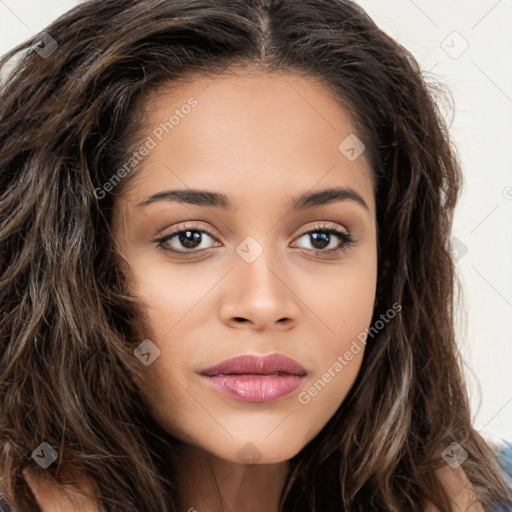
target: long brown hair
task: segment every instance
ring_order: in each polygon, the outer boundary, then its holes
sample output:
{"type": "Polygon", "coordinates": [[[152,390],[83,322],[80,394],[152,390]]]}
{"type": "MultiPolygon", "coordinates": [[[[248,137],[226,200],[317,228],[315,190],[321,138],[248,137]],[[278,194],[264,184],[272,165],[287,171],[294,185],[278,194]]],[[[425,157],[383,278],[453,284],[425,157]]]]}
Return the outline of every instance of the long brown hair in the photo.
{"type": "Polygon", "coordinates": [[[454,441],[469,454],[462,466],[479,501],[485,506],[510,499],[492,447],[473,427],[461,360],[454,333],[455,291],[459,289],[450,243],[452,216],[462,183],[460,164],[438,102],[444,89],[425,78],[412,54],[379,29],[363,10],[350,0],[90,0],[73,8],[46,28],[45,33],[14,48],[1,59],[0,132],[0,488],[6,510],[36,507],[21,472],[24,467],[39,468],[30,455],[44,440],[56,450],[59,459],[45,470],[62,483],[65,467],[80,468],[91,480],[104,511],[143,510],[149,512],[176,510],[176,440],[157,426],[147,410],[142,389],[145,370],[132,351],[144,337],[145,323],[136,299],[126,292],[126,276],[116,259],[115,242],[111,232],[113,201],[136,173],[126,176],[109,193],[100,193],[136,147],[139,106],[158,87],[198,73],[213,76],[234,65],[312,77],[331,89],[353,116],[369,156],[375,182],[378,230],[378,289],[373,324],[394,302],[402,305],[401,313],[367,342],[362,368],[346,399],[322,431],[290,461],[290,471],[282,495],[282,510],[418,511],[429,500],[445,512],[451,511],[450,498],[433,470],[445,463],[439,454],[454,441]]]}

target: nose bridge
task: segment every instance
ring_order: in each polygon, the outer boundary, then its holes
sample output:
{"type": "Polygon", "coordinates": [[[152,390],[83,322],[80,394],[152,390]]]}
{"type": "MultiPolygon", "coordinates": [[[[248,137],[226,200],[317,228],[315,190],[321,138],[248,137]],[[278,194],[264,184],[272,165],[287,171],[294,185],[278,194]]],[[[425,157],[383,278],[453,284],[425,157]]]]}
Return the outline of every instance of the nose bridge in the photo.
{"type": "Polygon", "coordinates": [[[258,296],[258,300],[262,303],[276,300],[284,293],[283,284],[276,274],[282,273],[280,269],[285,267],[279,264],[279,257],[274,252],[271,241],[271,236],[267,236],[262,240],[263,236],[258,237],[261,242],[252,236],[249,236],[237,246],[236,252],[239,258],[236,262],[236,273],[240,277],[242,286],[240,288],[243,293],[258,296]]]}
{"type": "Polygon", "coordinates": [[[272,247],[271,236],[259,236],[260,241],[256,240],[256,236],[247,236],[236,248],[236,255],[232,277],[232,281],[224,298],[223,310],[226,321],[245,319],[262,328],[284,319],[288,320],[296,317],[298,313],[298,308],[293,299],[294,295],[287,281],[286,263],[282,257],[274,252],[278,250],[272,247]]]}

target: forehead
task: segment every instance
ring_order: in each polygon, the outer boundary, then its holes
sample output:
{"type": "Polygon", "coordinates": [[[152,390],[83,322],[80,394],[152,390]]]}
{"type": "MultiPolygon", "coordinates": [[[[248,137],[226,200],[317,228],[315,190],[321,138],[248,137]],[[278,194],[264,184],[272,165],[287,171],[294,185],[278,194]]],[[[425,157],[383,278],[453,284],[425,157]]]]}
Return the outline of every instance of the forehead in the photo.
{"type": "MultiPolygon", "coordinates": [[[[284,126],[288,128],[288,138],[299,135],[302,133],[312,139],[315,131],[323,139],[329,133],[355,132],[355,126],[349,113],[342,105],[341,99],[334,94],[331,88],[320,83],[315,78],[292,75],[277,72],[267,73],[256,71],[235,73],[231,72],[213,76],[192,75],[174,82],[168,82],[159,87],[144,98],[142,123],[146,130],[156,129],[162,123],[170,121],[173,126],[171,130],[176,134],[178,125],[191,125],[198,137],[206,139],[213,135],[211,129],[215,127],[215,134],[221,136],[227,131],[239,127],[252,134],[256,132],[263,137],[254,139],[255,143],[263,139],[264,134],[280,133],[278,129],[284,126]],[[196,105],[191,109],[187,107],[193,100],[196,105]],[[186,118],[191,118],[187,123],[180,123],[186,118]]],[[[283,142],[280,138],[276,142],[283,142]]]]}
{"type": "Polygon", "coordinates": [[[371,171],[363,153],[352,161],[343,151],[346,141],[357,136],[355,125],[349,113],[330,90],[313,79],[280,73],[252,73],[190,77],[175,83],[169,83],[153,92],[144,100],[142,122],[138,129],[146,140],[152,139],[151,147],[142,164],[143,169],[136,178],[137,185],[131,198],[135,203],[164,188],[192,188],[224,191],[239,206],[245,191],[264,198],[272,197],[273,191],[290,192],[291,197],[308,189],[344,185],[360,189],[370,209],[374,209],[371,171]]]}

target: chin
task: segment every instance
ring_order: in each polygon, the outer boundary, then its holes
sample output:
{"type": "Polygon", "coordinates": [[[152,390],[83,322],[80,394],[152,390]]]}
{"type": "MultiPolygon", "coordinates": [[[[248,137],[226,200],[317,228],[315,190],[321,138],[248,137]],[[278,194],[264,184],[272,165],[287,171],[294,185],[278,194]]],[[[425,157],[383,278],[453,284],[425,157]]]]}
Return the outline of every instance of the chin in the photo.
{"type": "Polygon", "coordinates": [[[303,443],[291,445],[289,437],[283,436],[277,436],[273,439],[266,439],[262,436],[256,439],[248,437],[244,438],[240,437],[229,441],[225,446],[221,447],[219,445],[213,446],[204,446],[204,449],[215,456],[227,461],[240,464],[252,465],[275,464],[287,461],[293,457],[304,447],[303,443]]]}

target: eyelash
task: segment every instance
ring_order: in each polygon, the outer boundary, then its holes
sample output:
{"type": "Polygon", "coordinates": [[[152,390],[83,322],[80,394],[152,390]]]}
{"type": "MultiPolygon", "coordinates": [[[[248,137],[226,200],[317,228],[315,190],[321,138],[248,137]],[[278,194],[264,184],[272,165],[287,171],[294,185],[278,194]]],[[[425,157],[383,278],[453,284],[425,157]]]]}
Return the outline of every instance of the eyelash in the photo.
{"type": "MultiPolygon", "coordinates": [[[[315,226],[311,229],[298,236],[299,239],[306,235],[319,232],[333,234],[341,240],[341,244],[337,248],[326,250],[305,249],[303,250],[320,254],[336,254],[347,251],[356,241],[350,234],[340,230],[333,225],[326,224],[325,224],[315,226]]],[[[205,233],[212,238],[215,239],[212,233],[207,230],[203,229],[196,225],[186,225],[152,241],[157,244],[157,247],[165,251],[180,255],[187,254],[197,254],[208,249],[204,249],[185,251],[178,251],[164,247],[164,243],[170,240],[176,236],[187,231],[205,233]]]]}

